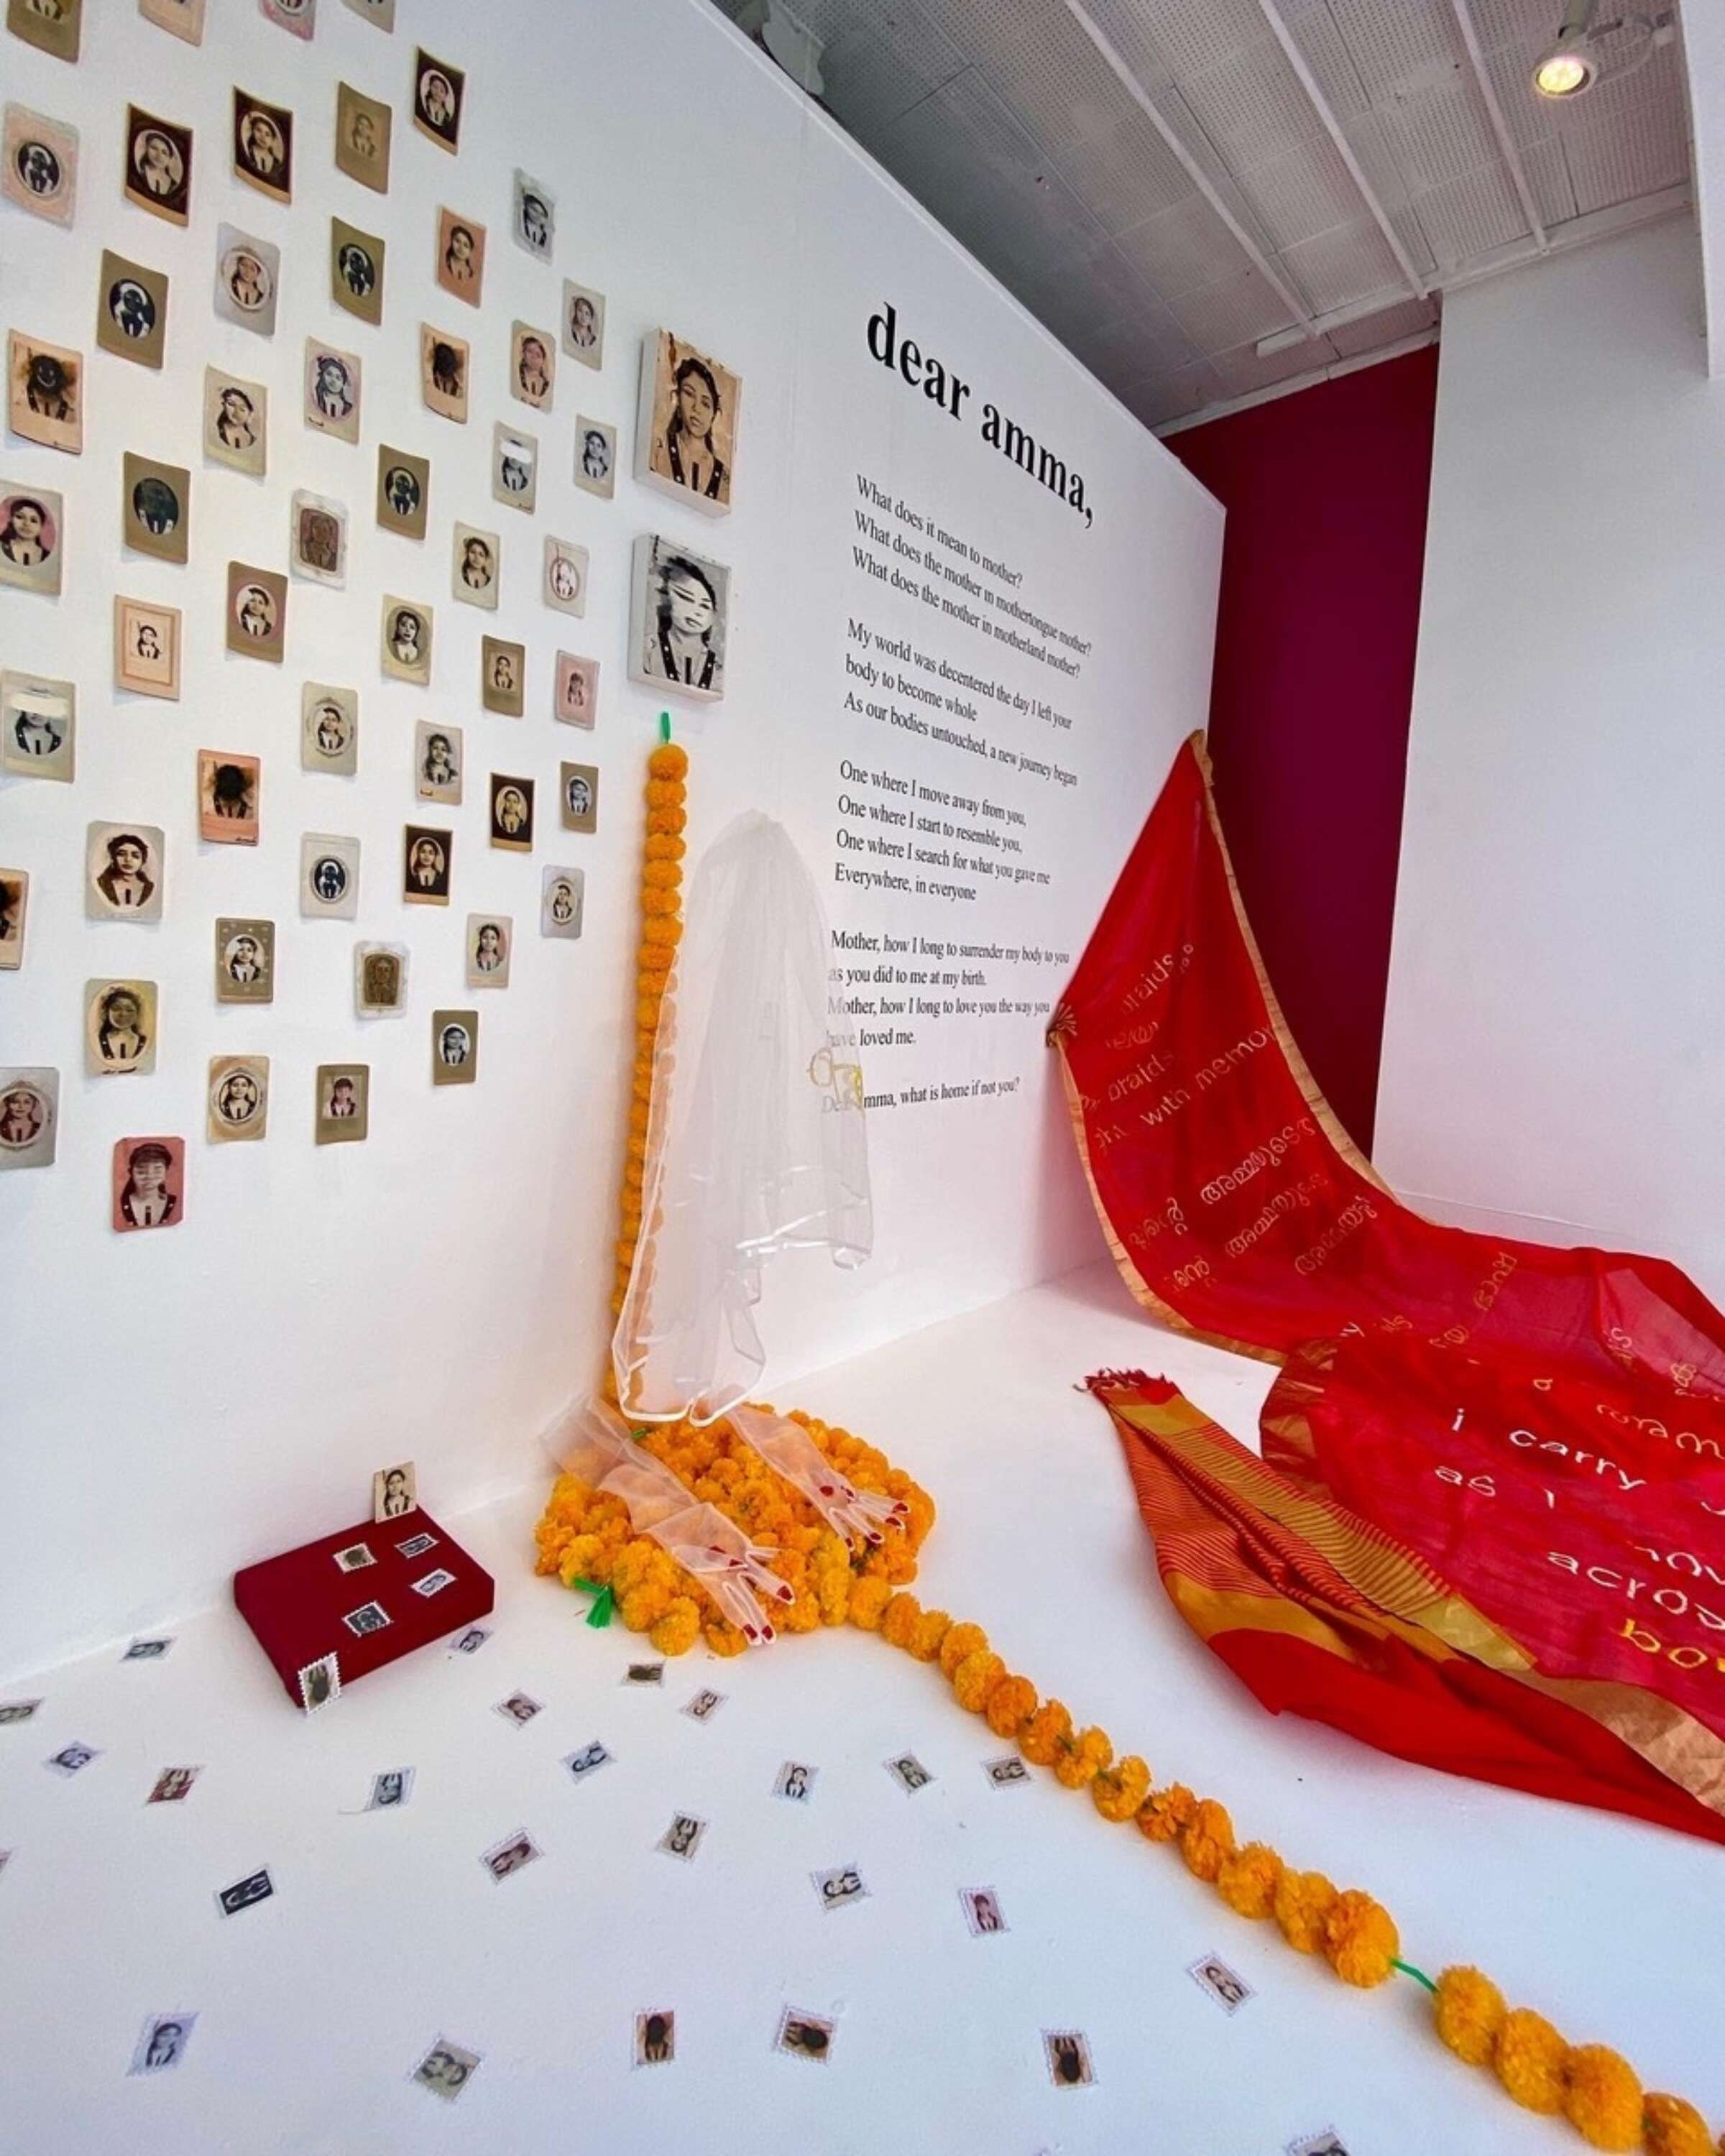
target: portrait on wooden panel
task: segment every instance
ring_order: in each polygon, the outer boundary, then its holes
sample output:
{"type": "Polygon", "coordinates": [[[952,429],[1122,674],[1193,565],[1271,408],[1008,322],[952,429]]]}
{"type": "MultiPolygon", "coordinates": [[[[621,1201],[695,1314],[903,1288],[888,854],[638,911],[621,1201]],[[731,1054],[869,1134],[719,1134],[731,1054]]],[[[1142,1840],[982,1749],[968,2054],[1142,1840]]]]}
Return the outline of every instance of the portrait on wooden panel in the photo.
{"type": "Polygon", "coordinates": [[[301,835],[300,882],[300,914],[305,918],[354,919],[357,916],[360,865],[360,841],[357,837],[310,833],[301,835]]]}
{"type": "Polygon", "coordinates": [[[465,84],[465,72],[429,55],[423,49],[416,51],[413,65],[413,105],[414,126],[429,139],[452,153],[458,151],[465,84]]]}
{"type": "Polygon", "coordinates": [[[364,1141],[368,1132],[369,1066],[359,1064],[320,1065],[316,1072],[315,1097],[316,1112],[315,1138],[317,1144],[364,1141]]]}
{"type": "Polygon", "coordinates": [[[89,918],[155,921],[162,917],[165,836],[160,828],[146,824],[91,822],[87,828],[85,912],[89,918]]]}
{"type": "Polygon", "coordinates": [[[562,344],[564,352],[588,367],[597,370],[603,367],[606,301],[603,294],[566,279],[563,288],[562,344]]]}
{"type": "Polygon", "coordinates": [[[522,852],[531,851],[533,841],[535,783],[529,778],[492,773],[490,779],[489,812],[490,844],[496,848],[522,852]]]}
{"type": "Polygon", "coordinates": [[[335,136],[335,163],[341,173],[380,194],[388,189],[393,111],[386,102],[372,98],[344,81],[338,84],[335,136]]]}
{"type": "Polygon", "coordinates": [[[64,227],[70,227],[74,219],[80,139],[76,129],[18,104],[8,103],[0,130],[0,192],[22,209],[64,227]]]}
{"type": "Polygon", "coordinates": [[[391,943],[362,942],[355,947],[355,990],[357,1014],[362,1017],[400,1015],[405,1008],[409,953],[406,946],[391,943]]]}
{"type": "Polygon", "coordinates": [[[138,13],[146,20],[195,47],[202,43],[204,28],[207,0],[138,0],[138,13]]]}
{"type": "Polygon", "coordinates": [[[433,1081],[437,1086],[473,1083],[476,1078],[479,1021],[477,1011],[435,1010],[431,1014],[433,1081]]]}
{"type": "Polygon", "coordinates": [[[0,970],[18,970],[22,967],[24,952],[30,880],[28,870],[0,868],[0,970]]]}
{"type": "Polygon", "coordinates": [[[59,1072],[42,1066],[0,1069],[0,1170],[52,1165],[54,1158],[59,1106],[59,1072]]]}
{"type": "Polygon", "coordinates": [[[214,928],[214,984],[216,1000],[221,1004],[268,1004],[274,1000],[275,923],[269,920],[218,916],[214,928]]]}
{"type": "Polygon", "coordinates": [[[477,308],[481,302],[487,234],[485,226],[475,219],[442,207],[439,209],[433,273],[437,284],[453,296],[477,308]]]}
{"type": "Polygon", "coordinates": [[[677,542],[659,535],[643,535],[635,542],[630,626],[630,672],[632,678],[695,698],[716,700],[723,696],[729,624],[729,569],[677,542]]]}
{"type": "Polygon", "coordinates": [[[454,528],[452,587],[454,597],[464,603],[492,610],[497,607],[501,567],[501,543],[498,535],[457,522],[454,528]]]}
{"type": "Polygon", "coordinates": [[[0,477],[0,583],[52,595],[60,592],[64,516],[63,497],[59,492],[31,485],[24,488],[0,477]]]}
{"type": "Polygon", "coordinates": [[[526,648],[522,644],[485,635],[481,642],[481,701],[485,710],[518,718],[525,714],[526,648]]]}
{"type": "Polygon", "coordinates": [[[275,328],[280,269],[280,251],[275,245],[225,222],[218,228],[213,307],[218,316],[262,336],[273,336],[275,328]]]}
{"type": "Polygon", "coordinates": [[[193,164],[193,134],[191,130],[129,105],[126,112],[124,163],[124,192],[128,200],[150,213],[183,227],[188,223],[193,164]]]}
{"type": "Polygon", "coordinates": [[[606,500],[614,497],[615,487],[617,456],[617,434],[615,427],[587,415],[578,415],[576,424],[574,480],[578,487],[606,500]]]}
{"type": "Polygon", "coordinates": [[[423,400],[429,410],[463,424],[467,419],[470,350],[465,341],[423,323],[420,332],[420,364],[423,400]]]}
{"type": "Polygon", "coordinates": [[[589,834],[597,830],[599,775],[598,767],[572,762],[562,762],[559,770],[560,814],[562,829],[589,834]]]}
{"type": "Polygon", "coordinates": [[[75,777],[75,685],[73,682],[8,670],[0,673],[0,768],[13,773],[70,783],[75,777]]]}
{"type": "Polygon", "coordinates": [[[542,595],[544,603],[556,610],[578,617],[585,616],[589,567],[588,548],[548,536],[545,538],[542,595]]]}
{"type": "Polygon", "coordinates": [[[227,649],[239,654],[279,664],[283,659],[289,586],[285,576],[237,562],[228,562],[227,589],[227,649]]]}
{"type": "Polygon", "coordinates": [[[430,608],[386,595],[382,604],[381,662],[383,673],[389,677],[429,686],[432,658],[433,616],[430,608]]]}
{"type": "Polygon", "coordinates": [[[226,374],[214,367],[207,367],[204,377],[203,445],[205,454],[213,459],[252,475],[262,475],[265,471],[268,393],[265,385],[226,374]]]}
{"type": "Polygon", "coordinates": [[[416,722],[415,737],[416,792],[420,798],[449,805],[459,805],[462,797],[462,771],[465,752],[462,729],[444,723],[423,721],[416,722]]]}
{"type": "Polygon", "coordinates": [[[557,652],[553,715],[559,721],[591,730],[595,725],[598,714],[599,661],[560,651],[557,652]]]}
{"type": "Polygon", "coordinates": [[[154,981],[100,979],[86,982],[85,995],[85,1070],[90,1075],[146,1074],[156,1069],[157,1054],[158,990],[154,981]]]}
{"type": "Polygon", "coordinates": [[[330,260],[330,286],[332,302],[345,311],[373,326],[381,324],[387,246],[382,238],[367,233],[336,217],[331,219],[330,260]]]}
{"type": "Polygon", "coordinates": [[[26,43],[51,56],[74,64],[79,58],[82,16],[82,0],[8,0],[7,28],[26,43]]]}
{"type": "Polygon", "coordinates": [[[113,1147],[111,1176],[111,1224],[118,1233],[159,1229],[179,1224],[185,1214],[185,1150],[183,1139],[175,1137],[135,1137],[120,1138],[113,1147]]]}
{"type": "Polygon", "coordinates": [[[362,364],[359,357],[320,340],[308,339],[305,342],[303,382],[303,413],[307,425],[353,444],[359,439],[362,364]]]}
{"type": "Polygon", "coordinates": [[[406,825],[403,834],[402,899],[406,904],[444,906],[449,903],[452,870],[453,834],[449,829],[406,825]]]}
{"type": "Polygon", "coordinates": [[[198,778],[200,837],[208,844],[257,844],[259,837],[261,768],[259,758],[246,755],[206,750],[198,752],[198,778]]]}
{"type": "Polygon", "coordinates": [[[235,177],[284,204],[291,199],[294,115],[289,110],[273,105],[236,85],[233,90],[233,162],[235,177]]]}
{"type": "Polygon", "coordinates": [[[337,588],[346,584],[347,514],[345,506],[326,497],[296,490],[290,501],[290,559],[294,574],[337,588]]]}
{"type": "Polygon", "coordinates": [[[115,685],[134,693],[172,701],[179,697],[182,629],[180,610],[120,595],[115,599],[115,685]]]}
{"type": "Polygon", "coordinates": [[[512,177],[512,233],[517,244],[536,260],[550,261],[555,249],[556,200],[548,188],[517,167],[512,177]]]}
{"type": "Polygon", "coordinates": [[[493,446],[493,495],[496,500],[529,513],[536,507],[538,453],[537,439],[501,422],[494,424],[493,446]]]}
{"type": "Polygon", "coordinates": [[[709,356],[662,329],[647,336],[643,349],[638,417],[636,476],[709,514],[724,513],[731,506],[742,389],[741,378],[709,356]]]}
{"type": "Polygon", "coordinates": [[[385,444],[378,449],[376,516],[380,527],[413,540],[424,541],[428,527],[430,461],[385,444]]]}
{"type": "Polygon", "coordinates": [[[8,422],[13,432],[24,439],[72,454],[81,454],[85,377],[83,355],[18,331],[11,331],[8,339],[8,422]]]}
{"type": "Polygon", "coordinates": [[[555,341],[547,332],[517,320],[511,329],[509,385],[511,394],[538,410],[551,410],[553,400],[556,353],[555,341]]]}
{"type": "Polygon", "coordinates": [[[509,983],[514,932],[512,917],[500,914],[469,915],[466,931],[466,983],[471,988],[505,988],[509,983]]]}
{"type": "Polygon", "coordinates": [[[188,556],[191,473],[187,469],[164,464],[126,451],[122,465],[122,541],[131,550],[170,562],[183,565],[188,556]]]}
{"type": "Polygon", "coordinates": [[[551,867],[543,870],[542,881],[541,933],[545,937],[570,940],[578,939],[581,934],[584,887],[584,874],[579,869],[551,867]]]}
{"type": "Polygon", "coordinates": [[[227,1055],[210,1059],[207,1086],[207,1137],[212,1143],[260,1140],[266,1135],[270,1089],[270,1058],[261,1055],[227,1055]]]}

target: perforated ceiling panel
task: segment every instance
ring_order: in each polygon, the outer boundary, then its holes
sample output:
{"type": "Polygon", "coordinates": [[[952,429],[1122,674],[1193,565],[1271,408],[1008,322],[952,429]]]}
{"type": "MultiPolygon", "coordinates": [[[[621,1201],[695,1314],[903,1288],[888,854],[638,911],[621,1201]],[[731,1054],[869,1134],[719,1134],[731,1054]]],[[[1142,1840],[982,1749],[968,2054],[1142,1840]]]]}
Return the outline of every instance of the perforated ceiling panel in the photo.
{"type": "MultiPolygon", "coordinates": [[[[1177,421],[1435,331],[1441,289],[1538,253],[1523,189],[1553,248],[1685,205],[1688,177],[1686,93],[1680,42],[1612,41],[1605,80],[1573,105],[1553,105],[1532,92],[1531,70],[1552,37],[1559,0],[1464,0],[1484,62],[1481,80],[1449,0],[773,0],[823,40],[824,100],[831,112],[1131,408],[1153,425],[1177,421]],[[1290,35],[1317,89],[1315,98],[1277,40],[1273,17],[1290,35]],[[1513,166],[1501,148],[1487,98],[1494,95],[1513,147],[1513,166]],[[1313,333],[1283,341],[1303,316],[1313,333]]],[[[733,17],[742,0],[714,0],[733,17]]]]}

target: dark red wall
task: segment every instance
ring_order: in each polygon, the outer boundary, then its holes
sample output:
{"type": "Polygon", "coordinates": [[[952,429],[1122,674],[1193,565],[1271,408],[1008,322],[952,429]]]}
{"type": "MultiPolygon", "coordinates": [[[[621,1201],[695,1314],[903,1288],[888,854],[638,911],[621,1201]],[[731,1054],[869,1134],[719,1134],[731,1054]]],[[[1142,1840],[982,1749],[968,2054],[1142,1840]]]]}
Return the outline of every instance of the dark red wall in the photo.
{"type": "Polygon", "coordinates": [[[1315,1077],[1352,1136],[1368,1151],[1372,1142],[1398,860],[1431,459],[1438,357],[1434,346],[1173,436],[1167,445],[1225,506],[1227,516],[1209,734],[1219,806],[1246,907],[1278,998],[1315,1077]]]}

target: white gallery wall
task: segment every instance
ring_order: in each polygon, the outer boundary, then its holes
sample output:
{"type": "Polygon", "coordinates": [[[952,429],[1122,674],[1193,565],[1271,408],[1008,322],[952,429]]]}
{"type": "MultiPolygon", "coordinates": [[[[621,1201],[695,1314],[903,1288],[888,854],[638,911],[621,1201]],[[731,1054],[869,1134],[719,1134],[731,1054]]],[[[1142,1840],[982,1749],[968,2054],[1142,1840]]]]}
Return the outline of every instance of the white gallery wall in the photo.
{"type": "Polygon", "coordinates": [[[1687,220],[1676,221],[1445,297],[1429,534],[1378,1123],[1377,1164],[1410,1202],[1491,1231],[1648,1250],[1681,1262],[1716,1299],[1725,1297],[1725,850],[1719,836],[1725,787],[1725,382],[1705,376],[1698,244],[1687,220]]]}
{"type": "Polygon", "coordinates": [[[241,0],[212,0],[201,48],[170,37],[118,3],[88,10],[75,67],[0,36],[5,96],[80,131],[78,214],[69,232],[0,204],[4,325],[85,355],[82,454],[6,437],[0,480],[66,496],[65,587],[59,598],[0,588],[0,665],[77,682],[76,783],[0,777],[0,864],[33,879],[23,967],[0,976],[0,1065],[57,1066],[62,1089],[57,1164],[0,1175],[0,1673],[158,1620],[219,1593],[234,1567],[362,1516],[373,1466],[412,1455],[428,1507],[445,1512],[546,1472],[535,1435],[600,1367],[625,1115],[644,760],[666,703],[692,756],[691,855],[745,808],[784,820],[841,926],[858,935],[966,942],[937,1017],[865,1015],[865,1077],[892,1106],[870,1116],[878,1250],[861,1275],[799,1278],[772,1312],[773,1373],[788,1376],[1065,1269],[1095,1238],[1040,1042],[1046,1016],[1182,737],[1206,711],[1221,512],[1172,459],[701,0],[399,1],[393,35],[331,0],[305,43],[241,0]],[[711,520],[631,479],[638,351],[660,326],[721,358],[745,382],[732,511],[711,520]],[[734,608],[723,702],[679,703],[627,679],[631,545],[654,530],[732,566],[734,608]],[[290,495],[303,488],[348,507],[346,588],[292,581],[280,666],[225,651],[222,608],[229,561],[286,570],[290,495]],[[993,834],[985,865],[922,870],[947,896],[849,880],[911,783],[952,797],[942,814],[993,834]],[[159,925],[85,919],[83,836],[92,820],[160,824],[167,833],[166,906],[159,925]],[[511,322],[557,329],[565,277],[608,295],[603,369],[560,359],[553,409],[536,413],[507,394],[511,322]],[[171,278],[167,365],[156,374],[94,348],[99,264],[105,246],[171,278]],[[196,130],[191,224],[177,230],[121,199],[127,99],[196,130]],[[159,1059],[152,1075],[85,1075],[82,990],[107,973],[160,985],[159,1059]],[[192,468],[190,560],[174,567],[121,547],[121,468],[127,449],[192,468]],[[167,1230],[121,1235],[108,1224],[115,1140],[165,1132],[187,1142],[186,1216],[167,1230]],[[109,620],[116,592],[181,608],[186,652],[177,702],[115,690],[109,620]],[[207,363],[270,387],[268,475],[245,477],[202,455],[199,394],[207,363]],[[225,221],[282,248],[279,324],[266,339],[213,315],[216,231],[225,221]],[[244,189],[229,168],[234,85],[295,113],[292,205],[244,189]],[[200,748],[262,758],[261,840],[254,849],[203,844],[193,798],[200,748]],[[270,1008],[216,1005],[210,947],[218,915],[276,922],[279,988],[270,1008]],[[268,1054],[273,1098],[263,1143],[210,1145],[203,1131],[209,1059],[268,1054]],[[338,81],[394,107],[393,172],[387,197],[357,187],[331,158],[338,81]],[[307,678],[357,689],[362,746],[352,778],[300,768],[300,691],[307,678]],[[352,835],[362,848],[357,921],[301,920],[296,874],[305,832],[352,835]],[[308,429],[299,382],[308,336],[362,356],[358,444],[308,429]],[[332,215],[388,241],[382,325],[334,310],[326,263],[332,215]],[[372,506],[381,442],[432,459],[429,536],[418,543],[378,529],[372,506]],[[1001,690],[923,732],[942,710],[846,669],[908,637],[925,691],[947,665],[1001,690]],[[380,677],[377,622],[386,591],[433,606],[437,648],[429,690],[380,677]],[[415,44],[468,71],[460,152],[452,157],[409,124],[415,44]],[[370,1135],[362,1145],[313,1145],[314,1068],[347,1059],[371,1066],[370,1135]],[[416,357],[422,322],[470,341],[474,381],[465,426],[424,408],[416,357]],[[447,910],[402,905],[398,858],[408,822],[453,826],[456,865],[447,910]],[[466,308],[433,283],[439,206],[490,228],[483,309],[466,308]],[[898,330],[970,386],[957,418],[870,352],[869,321],[890,302],[898,330]],[[493,615],[453,602],[449,545],[455,520],[502,534],[502,604],[493,615]],[[440,810],[414,798],[413,726],[428,718],[465,730],[465,802],[440,810]],[[462,983],[465,918],[486,907],[513,915],[517,942],[509,988],[476,995],[462,983]],[[411,949],[406,1014],[356,1015],[352,951],[364,939],[411,949]],[[487,844],[486,773],[534,777],[541,826],[531,855],[487,844]],[[530,517],[491,498],[493,421],[540,438],[538,508],[530,517]],[[432,1089],[432,1009],[480,1009],[478,1083],[432,1089]],[[990,402],[1085,478],[1081,508],[984,438],[990,402]],[[557,197],[554,260],[536,262],[509,237],[512,171],[521,164],[557,197]],[[624,475],[609,502],[572,485],[578,413],[618,425],[624,475]],[[585,619],[541,603],[540,550],[551,534],[591,550],[585,619]],[[585,872],[586,933],[575,943],[537,934],[541,870],[553,862],[585,872]],[[526,644],[526,715],[480,709],[480,637],[526,644]],[[557,651],[600,661],[599,718],[588,734],[551,716],[557,651]],[[598,832],[557,828],[559,760],[600,767],[598,832]],[[904,552],[939,531],[969,549],[971,594],[904,552]],[[859,530],[860,475],[880,531],[859,530]]]}

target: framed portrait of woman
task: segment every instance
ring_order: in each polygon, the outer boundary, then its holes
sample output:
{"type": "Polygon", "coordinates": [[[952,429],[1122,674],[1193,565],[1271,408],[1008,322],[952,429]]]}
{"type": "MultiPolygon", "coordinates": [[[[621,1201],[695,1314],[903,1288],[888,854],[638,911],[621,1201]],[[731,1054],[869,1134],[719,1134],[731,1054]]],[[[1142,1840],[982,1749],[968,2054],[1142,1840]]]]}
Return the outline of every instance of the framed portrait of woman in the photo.
{"type": "Polygon", "coordinates": [[[742,389],[741,377],[667,330],[660,329],[644,339],[638,410],[636,477],[689,506],[713,516],[727,513],[732,505],[742,389]]]}

